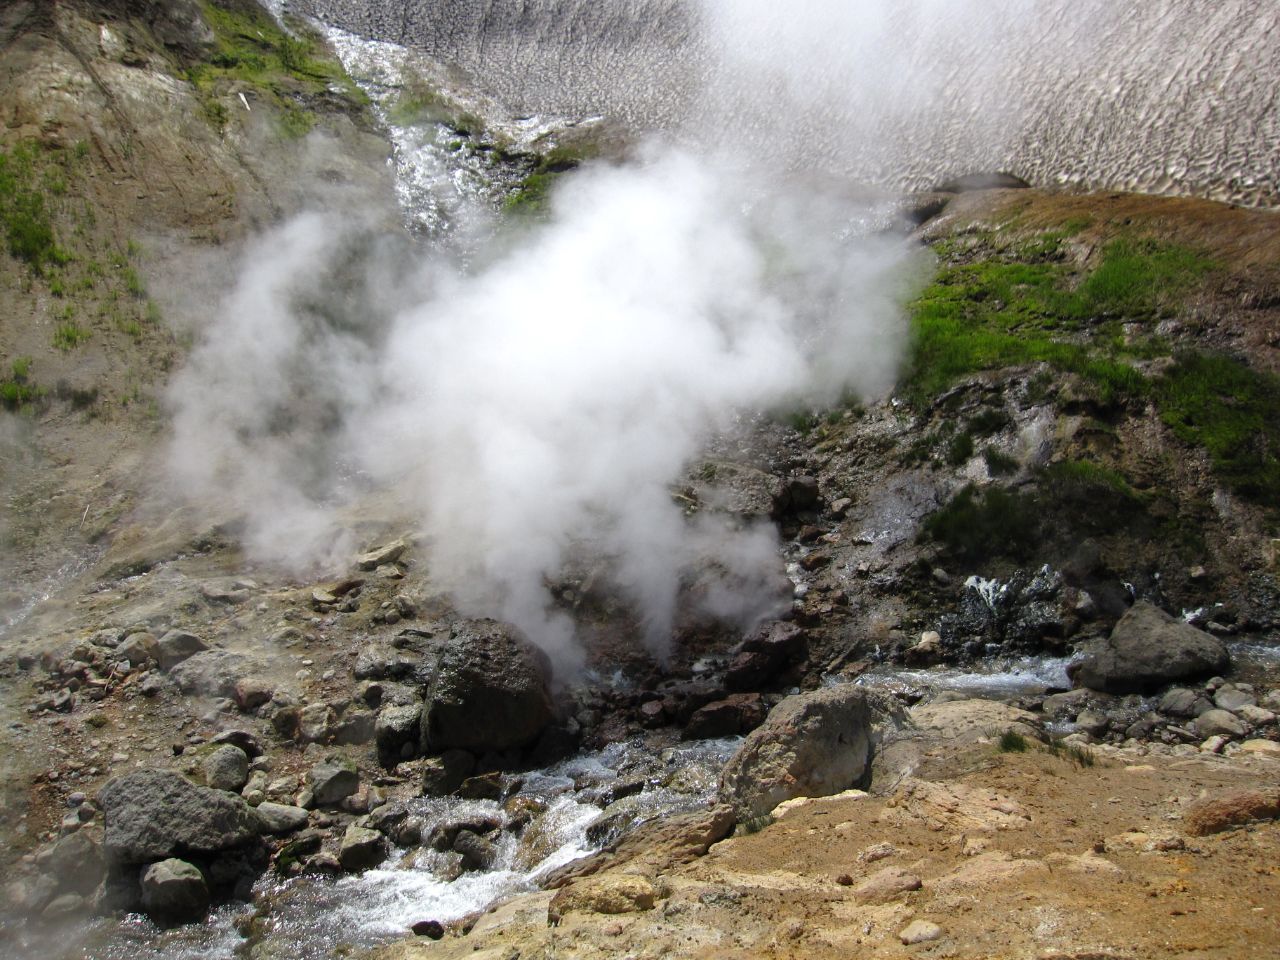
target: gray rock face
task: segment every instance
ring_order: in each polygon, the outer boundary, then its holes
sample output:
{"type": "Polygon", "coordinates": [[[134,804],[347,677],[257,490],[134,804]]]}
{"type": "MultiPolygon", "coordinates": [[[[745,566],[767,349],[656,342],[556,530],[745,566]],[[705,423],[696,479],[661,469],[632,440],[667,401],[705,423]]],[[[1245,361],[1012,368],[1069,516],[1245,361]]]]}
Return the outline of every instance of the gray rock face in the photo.
{"type": "Polygon", "coordinates": [[[127,865],[157,861],[185,851],[212,852],[245,845],[255,840],[263,826],[255,811],[238,796],[194,784],[172,771],[140,770],[109,780],[98,793],[97,802],[104,814],[104,845],[110,861],[127,865]]]}
{"type": "Polygon", "coordinates": [[[186,631],[170,630],[157,641],[156,656],[162,670],[169,671],[178,664],[195,654],[208,649],[208,645],[199,637],[186,631]]]}
{"type": "Polygon", "coordinates": [[[210,901],[209,891],[201,872],[194,866],[182,860],[170,858],[150,865],[142,873],[140,882],[143,908],[154,920],[163,923],[180,923],[196,921],[202,918],[208,909],[210,901]]]}
{"type": "Polygon", "coordinates": [[[212,752],[205,758],[202,766],[207,786],[214,789],[237,792],[243,788],[248,780],[249,758],[242,749],[230,744],[225,744],[212,752]]]}
{"type": "Polygon", "coordinates": [[[780,803],[793,797],[830,795],[853,787],[866,774],[871,754],[872,709],[862,688],[842,685],[789,697],[772,710],[763,725],[750,734],[722,771],[719,789],[720,800],[733,808],[740,822],[764,816],[780,803]]]}
{"type": "Polygon", "coordinates": [[[440,652],[427,691],[420,732],[423,753],[434,753],[459,748],[478,754],[521,747],[532,743],[554,718],[549,691],[550,668],[547,656],[504,624],[491,620],[475,620],[456,623],[452,638],[440,652]]]}
{"type": "Polygon", "coordinates": [[[1223,643],[1210,635],[1170,616],[1151,604],[1139,601],[1119,620],[1107,641],[1091,650],[1071,671],[1075,685],[1112,693],[1146,692],[1170,683],[1204,677],[1224,671],[1231,660],[1223,643]]]}

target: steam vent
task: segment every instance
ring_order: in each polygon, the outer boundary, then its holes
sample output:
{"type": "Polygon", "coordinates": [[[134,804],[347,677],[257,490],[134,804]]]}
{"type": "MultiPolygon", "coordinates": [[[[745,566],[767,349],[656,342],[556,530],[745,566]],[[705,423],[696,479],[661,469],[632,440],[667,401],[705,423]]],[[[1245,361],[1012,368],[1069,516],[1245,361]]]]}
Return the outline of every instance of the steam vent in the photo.
{"type": "Polygon", "coordinates": [[[405,0],[6,0],[0,11],[0,957],[18,960],[381,960],[989,958],[1256,958],[1280,944],[1280,161],[1280,5],[1252,0],[405,0]]]}

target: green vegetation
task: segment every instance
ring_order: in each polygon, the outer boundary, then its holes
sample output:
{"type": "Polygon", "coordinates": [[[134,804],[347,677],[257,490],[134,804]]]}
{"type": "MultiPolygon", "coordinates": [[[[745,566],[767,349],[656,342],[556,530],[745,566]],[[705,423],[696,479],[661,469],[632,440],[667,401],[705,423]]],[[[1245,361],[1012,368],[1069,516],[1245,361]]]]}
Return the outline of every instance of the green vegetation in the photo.
{"type": "Polygon", "coordinates": [[[998,741],[998,748],[1001,753],[1025,753],[1029,747],[1026,738],[1021,734],[1012,730],[1007,730],[1000,734],[998,741]]]}
{"type": "MultiPolygon", "coordinates": [[[[901,389],[919,407],[963,377],[980,371],[1038,362],[1078,375],[1091,386],[1100,402],[1109,404],[1145,395],[1148,385],[1132,362],[1162,354],[1162,344],[1153,338],[1131,340],[1123,334],[1120,320],[1147,320],[1160,315],[1177,295],[1213,269],[1216,264],[1190,249],[1122,238],[1105,245],[1098,267],[1083,277],[1060,257],[1058,234],[1050,234],[1033,244],[995,250],[988,258],[945,265],[912,306],[912,347],[901,389]]],[[[938,245],[942,256],[959,257],[954,242],[938,245]]]]}
{"type": "MultiPolygon", "coordinates": [[[[251,86],[257,94],[277,106],[306,116],[296,102],[298,96],[322,95],[333,89],[341,90],[354,103],[367,104],[367,99],[349,78],[336,58],[326,55],[314,38],[303,32],[293,35],[281,29],[268,13],[254,4],[237,4],[234,9],[204,0],[203,12],[216,37],[214,50],[207,59],[189,66],[186,75],[202,98],[204,113],[211,126],[221,131],[230,119],[228,108],[218,98],[236,92],[236,86],[251,86]]],[[[290,138],[303,135],[310,130],[311,118],[307,116],[307,126],[287,112],[281,133],[290,138]]]]}
{"type": "Polygon", "coordinates": [[[0,380],[0,405],[9,410],[20,410],[38,400],[42,395],[41,389],[30,380],[32,359],[28,357],[19,357],[12,360],[10,377],[0,380]]]}
{"type": "Polygon", "coordinates": [[[1051,755],[1066,759],[1082,768],[1092,767],[1096,761],[1095,755],[1087,747],[1072,745],[1064,745],[1061,741],[1051,739],[1045,748],[1051,755]]]}
{"type": "Polygon", "coordinates": [[[315,120],[313,115],[292,105],[284,108],[279,121],[282,134],[289,139],[300,139],[306,136],[315,126],[315,120]]]}
{"type": "Polygon", "coordinates": [[[534,167],[506,199],[503,207],[509,212],[521,215],[540,215],[546,212],[553,186],[560,176],[579,167],[582,163],[599,155],[599,146],[589,143],[558,145],[539,157],[534,167]]]}
{"type": "Polygon", "coordinates": [[[1036,471],[1034,488],[1009,491],[995,484],[980,488],[970,483],[957,492],[948,503],[925,519],[920,539],[941,543],[952,556],[976,563],[996,556],[1026,562],[1041,552],[1042,546],[1062,530],[1070,530],[1073,536],[1104,536],[1117,530],[1153,527],[1154,523],[1148,512],[1148,505],[1117,472],[1089,461],[1062,461],[1036,471]]]}
{"type": "Polygon", "coordinates": [[[60,266],[68,262],[71,257],[57,244],[48,196],[61,197],[66,191],[66,173],[51,165],[38,146],[32,143],[20,143],[8,150],[0,150],[0,223],[11,255],[28,263],[36,274],[42,274],[47,266],[60,266]]]}
{"type": "Polygon", "coordinates": [[[73,349],[91,337],[91,332],[81,327],[73,317],[67,316],[55,329],[52,340],[54,348],[66,351],[73,349]]]}
{"type": "Polygon", "coordinates": [[[1005,454],[996,448],[989,446],[983,450],[983,457],[989,474],[994,477],[1011,475],[1018,470],[1018,461],[1014,458],[1005,454]]]}
{"type": "Polygon", "coordinates": [[[1216,474],[1239,495],[1274,507],[1280,504],[1280,376],[1253,370],[1230,357],[1210,354],[1191,353],[1180,356],[1173,367],[1155,384],[1154,393],[1163,420],[1180,439],[1206,449],[1216,474]]]}

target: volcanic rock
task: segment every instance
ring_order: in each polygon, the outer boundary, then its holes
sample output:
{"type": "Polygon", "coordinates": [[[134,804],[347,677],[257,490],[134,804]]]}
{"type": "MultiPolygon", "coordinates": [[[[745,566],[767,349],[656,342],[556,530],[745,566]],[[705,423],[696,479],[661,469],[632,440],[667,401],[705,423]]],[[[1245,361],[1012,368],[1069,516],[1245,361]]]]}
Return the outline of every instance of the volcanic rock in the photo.
{"type": "Polygon", "coordinates": [[[732,807],[741,823],[767,815],[781,802],[799,796],[822,796],[840,792],[854,786],[866,773],[871,753],[872,710],[864,690],[851,686],[825,688],[787,698],[773,709],[763,725],[750,734],[722,771],[719,790],[721,800],[732,807]]]}
{"type": "Polygon", "coordinates": [[[138,770],[109,780],[97,794],[97,804],[103,810],[105,830],[104,845],[110,860],[120,864],[141,864],[163,859],[182,851],[213,852],[249,844],[262,832],[262,821],[241,797],[226,792],[196,785],[174,772],[161,770],[138,770]]]}
{"type": "Polygon", "coordinates": [[[1117,623],[1108,640],[1092,650],[1071,669],[1075,685],[1113,693],[1146,692],[1170,683],[1208,676],[1224,671],[1230,663],[1229,655],[1222,643],[1210,635],[1168,615],[1150,603],[1137,602],[1117,623]]]}
{"type": "Polygon", "coordinates": [[[506,625],[492,620],[470,620],[455,624],[452,638],[441,650],[429,684],[420,729],[420,740],[423,753],[435,753],[450,749],[463,749],[476,754],[504,751],[529,745],[548,726],[553,716],[549,691],[550,663],[544,654],[506,625]]]}
{"type": "Polygon", "coordinates": [[[143,909],[155,920],[162,923],[180,923],[196,921],[202,918],[209,908],[210,894],[204,878],[199,869],[184,860],[169,858],[151,865],[142,872],[140,883],[143,909]]]}

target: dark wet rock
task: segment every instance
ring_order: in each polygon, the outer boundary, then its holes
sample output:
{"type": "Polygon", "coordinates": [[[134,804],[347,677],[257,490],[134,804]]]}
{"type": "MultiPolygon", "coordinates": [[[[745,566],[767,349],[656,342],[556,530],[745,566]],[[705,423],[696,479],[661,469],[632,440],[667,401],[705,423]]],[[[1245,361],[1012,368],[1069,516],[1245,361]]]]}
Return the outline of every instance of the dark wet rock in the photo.
{"type": "Polygon", "coordinates": [[[496,814],[480,814],[456,817],[438,824],[431,830],[428,842],[433,849],[443,852],[454,848],[454,843],[460,831],[468,831],[478,836],[486,836],[502,828],[502,819],[496,814]]]}
{"type": "Polygon", "coordinates": [[[470,830],[463,829],[458,831],[454,838],[452,849],[461,855],[464,868],[468,870],[486,870],[492,867],[496,859],[497,853],[496,849],[492,843],[470,830]]]}
{"type": "Polygon", "coordinates": [[[169,630],[156,643],[156,658],[161,669],[167,672],[196,653],[208,650],[208,646],[203,639],[189,632],[180,630],[169,630]]]}
{"type": "Polygon", "coordinates": [[[96,799],[104,815],[104,845],[110,861],[121,864],[141,864],[166,858],[183,851],[215,852],[252,843],[262,830],[262,821],[240,796],[194,784],[172,771],[139,770],[112,779],[103,786],[96,799]]]}
{"type": "Polygon", "coordinates": [[[203,876],[198,868],[187,862],[176,858],[169,858],[150,865],[142,872],[140,880],[142,906],[149,916],[161,923],[182,923],[198,921],[206,914],[210,903],[210,892],[203,876]]]}
{"type": "Polygon", "coordinates": [[[739,693],[701,707],[692,714],[683,732],[683,738],[689,740],[708,739],[738,735],[750,732],[763,723],[767,714],[767,708],[759,693],[739,693]]]}
{"type": "Polygon", "coordinates": [[[432,940],[439,940],[443,938],[445,931],[443,924],[437,920],[423,920],[418,921],[411,925],[411,930],[415,936],[425,937],[432,940]]]}
{"type": "Polygon", "coordinates": [[[386,840],[379,832],[352,824],[345,832],[338,851],[338,858],[343,868],[350,871],[363,870],[374,866],[386,859],[388,852],[386,840]]]}
{"type": "Polygon", "coordinates": [[[497,772],[490,772],[465,779],[455,792],[461,799],[482,800],[501,800],[505,791],[503,780],[501,774],[497,772]]]}
{"type": "Polygon", "coordinates": [[[454,793],[475,768],[475,759],[473,755],[463,750],[450,750],[444,752],[441,756],[430,758],[424,762],[422,773],[422,792],[428,796],[443,796],[454,793]]]}
{"type": "Polygon", "coordinates": [[[772,710],[763,725],[750,734],[722,771],[719,790],[720,800],[732,807],[741,823],[768,815],[780,802],[800,796],[824,796],[854,787],[866,775],[871,756],[873,712],[865,690],[851,685],[827,688],[786,698],[772,710]]]}
{"type": "Polygon", "coordinates": [[[480,753],[523,747],[533,743],[554,718],[549,691],[550,665],[543,653],[504,624],[491,620],[471,620],[454,624],[452,639],[441,650],[426,693],[421,726],[421,749],[426,754],[455,748],[480,753]]]}
{"type": "Polygon", "coordinates": [[[302,829],[308,823],[309,815],[305,808],[265,801],[257,805],[255,809],[262,823],[264,832],[274,834],[290,833],[302,829]]]}
{"type": "Polygon", "coordinates": [[[238,747],[228,743],[217,748],[205,757],[202,766],[206,785],[215,789],[236,792],[242,789],[248,780],[249,759],[245,752],[238,747]]]}
{"type": "Polygon", "coordinates": [[[184,694],[199,696],[233,698],[237,681],[251,670],[251,666],[244,656],[220,650],[206,650],[191,655],[171,669],[170,676],[184,694]]]}
{"type": "Polygon", "coordinates": [[[772,506],[772,513],[775,519],[781,519],[820,509],[821,501],[818,480],[811,476],[796,476],[786,478],[775,495],[772,506]]]}
{"type": "Polygon", "coordinates": [[[744,640],[725,674],[725,686],[732,691],[756,690],[769,685],[771,681],[776,681],[778,673],[804,651],[805,637],[803,631],[793,623],[779,621],[762,625],[744,640]]]}
{"type": "Polygon", "coordinates": [[[155,36],[161,43],[187,54],[198,54],[212,47],[216,39],[213,32],[205,21],[199,4],[194,0],[143,0],[141,6],[155,36]]]}
{"type": "Polygon", "coordinates": [[[335,806],[344,799],[356,793],[359,788],[359,777],[354,765],[338,760],[327,760],[312,767],[308,774],[313,804],[318,807],[335,806]]]}
{"type": "Polygon", "coordinates": [[[1146,692],[1170,683],[1208,676],[1225,670],[1231,659],[1222,643],[1210,635],[1168,615],[1150,603],[1138,602],[1117,623],[1107,641],[1093,646],[1083,659],[1069,668],[1074,683],[1078,686],[1115,693],[1146,692]]]}
{"type": "Polygon", "coordinates": [[[374,733],[379,759],[383,766],[391,767],[403,760],[411,759],[417,752],[422,709],[420,704],[384,706],[377,714],[374,733]]]}

